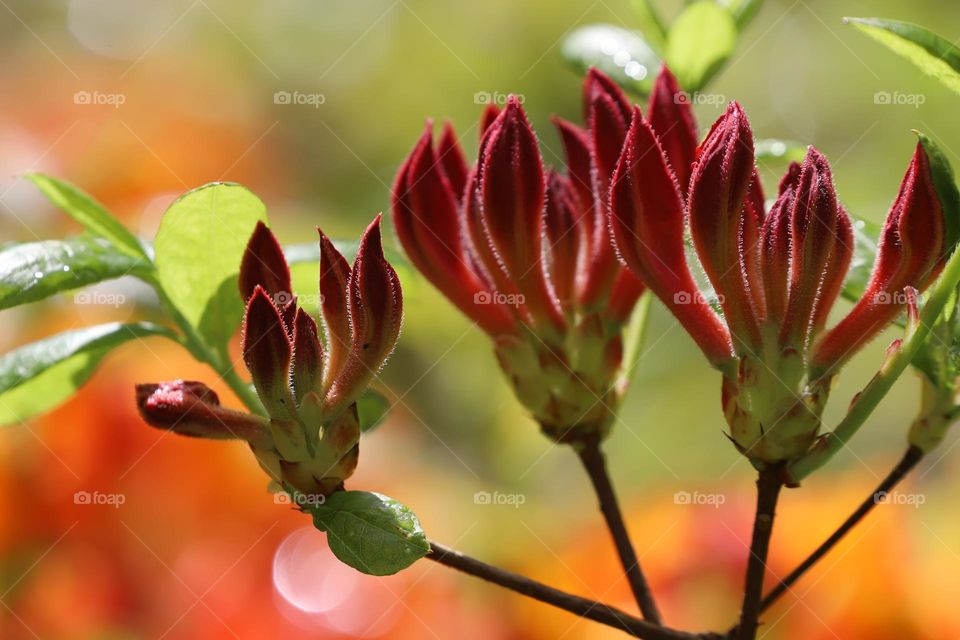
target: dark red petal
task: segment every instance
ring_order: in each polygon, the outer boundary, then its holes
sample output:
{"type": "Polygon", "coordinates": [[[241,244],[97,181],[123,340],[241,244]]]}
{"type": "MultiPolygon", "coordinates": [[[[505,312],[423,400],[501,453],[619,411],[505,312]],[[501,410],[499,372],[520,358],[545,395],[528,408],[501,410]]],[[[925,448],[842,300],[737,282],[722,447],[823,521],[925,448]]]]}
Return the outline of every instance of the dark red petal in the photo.
{"type": "Polygon", "coordinates": [[[854,235],[851,221],[846,211],[841,207],[837,220],[836,239],[829,261],[825,269],[825,275],[814,311],[813,326],[811,333],[811,339],[815,340],[823,330],[831,308],[840,294],[854,253],[854,235]]]}
{"type": "Polygon", "coordinates": [[[444,174],[448,181],[450,187],[458,200],[462,199],[469,169],[461,147],[452,124],[448,121],[444,125],[437,147],[436,153],[444,174]]]}
{"type": "Polygon", "coordinates": [[[791,216],[799,173],[799,164],[793,163],[780,184],[780,194],[765,219],[761,232],[761,268],[767,321],[775,326],[781,326],[786,312],[790,278],[791,216]]]}
{"type": "Polygon", "coordinates": [[[564,327],[563,316],[547,285],[541,251],[541,227],[545,201],[545,179],[536,137],[517,98],[511,95],[504,110],[485,136],[479,172],[481,204],[482,208],[480,217],[485,235],[502,269],[525,298],[525,303],[537,324],[562,331],[564,327]]]}
{"type": "Polygon", "coordinates": [[[323,350],[318,335],[318,328],[314,319],[303,309],[297,308],[293,322],[293,355],[292,378],[295,397],[299,403],[305,394],[312,391],[322,394],[323,358],[323,350]]]}
{"type": "Polygon", "coordinates": [[[611,224],[614,242],[621,257],[627,265],[671,311],[713,363],[719,364],[731,359],[732,353],[729,332],[701,294],[687,265],[684,244],[684,205],[676,179],[666,160],[655,134],[637,109],[619,162],[611,184],[611,224]]]}
{"type": "Polygon", "coordinates": [[[593,181],[590,146],[590,142],[587,132],[574,124],[559,118],[553,118],[553,122],[557,128],[564,146],[566,161],[567,173],[572,185],[575,189],[585,210],[591,212],[584,220],[591,225],[588,233],[592,238],[595,220],[593,212],[596,198],[592,185],[593,181]]]}
{"type": "Polygon", "coordinates": [[[781,341],[785,344],[796,348],[801,352],[806,348],[813,325],[815,308],[839,234],[845,230],[838,220],[843,214],[838,202],[829,165],[826,158],[810,146],[798,179],[791,215],[791,274],[786,313],[781,331],[781,341]]]}
{"type": "Polygon", "coordinates": [[[241,263],[239,277],[240,293],[246,303],[258,284],[271,296],[285,295],[290,299],[292,290],[290,273],[282,249],[273,233],[261,220],[257,224],[248,242],[241,263]]]}
{"type": "Polygon", "coordinates": [[[605,316],[610,320],[617,323],[626,323],[630,316],[639,297],[645,290],[644,284],[630,269],[621,267],[611,291],[609,302],[605,316]]]}
{"type": "Polygon", "coordinates": [[[515,323],[509,311],[497,307],[478,308],[475,304],[475,297],[488,295],[489,288],[472,265],[464,241],[463,221],[457,206],[456,196],[444,172],[439,170],[439,164],[432,147],[429,125],[401,169],[394,184],[392,207],[394,224],[398,238],[405,251],[420,272],[464,313],[476,320],[484,330],[493,335],[514,332],[515,323]]]}
{"type": "Polygon", "coordinates": [[[319,289],[321,300],[320,308],[325,330],[327,359],[324,377],[324,388],[328,390],[344,365],[350,352],[351,338],[350,318],[347,297],[347,289],[351,274],[348,263],[325,234],[318,229],[320,237],[320,256],[319,289]]]}
{"type": "Polygon", "coordinates": [[[648,112],[649,122],[658,136],[670,163],[684,192],[688,187],[692,164],[695,158],[698,140],[696,123],[692,107],[686,93],[682,91],[675,77],[664,63],[655,82],[650,97],[648,112]]]}
{"type": "Polygon", "coordinates": [[[945,260],[945,223],[943,209],[935,188],[927,154],[919,143],[888,215],[878,244],[877,257],[872,276],[863,296],[846,317],[820,340],[813,357],[813,363],[820,371],[827,371],[840,365],[904,311],[908,299],[904,289],[911,287],[921,291],[931,284],[942,268],[945,260]]]}
{"type": "Polygon", "coordinates": [[[242,336],[243,357],[261,400],[271,417],[278,419],[288,419],[296,414],[290,387],[290,375],[292,347],[280,313],[265,290],[257,286],[247,305],[242,336]]]}
{"type": "Polygon", "coordinates": [[[543,219],[545,250],[549,278],[561,306],[567,313],[571,312],[575,302],[576,279],[581,259],[586,257],[580,255],[580,247],[584,244],[582,240],[583,230],[577,220],[583,215],[577,192],[568,178],[551,169],[548,173],[548,189],[545,215],[543,219]]]}
{"type": "Polygon", "coordinates": [[[203,383],[194,381],[175,380],[167,382],[136,385],[136,397],[138,409],[145,422],[154,427],[173,431],[182,435],[215,439],[240,439],[253,443],[267,443],[270,439],[267,421],[260,417],[222,407],[216,394],[203,383]]]}
{"type": "Polygon", "coordinates": [[[334,380],[326,401],[334,412],[351,404],[364,392],[368,383],[378,372],[394,349],[400,332],[403,310],[402,293],[398,276],[383,254],[381,241],[380,220],[379,214],[363,234],[348,286],[352,336],[351,350],[345,366],[334,380]]]}
{"type": "Polygon", "coordinates": [[[761,251],[762,243],[761,232],[765,219],[765,205],[762,184],[756,168],[744,204],[744,211],[741,222],[740,241],[747,292],[750,296],[752,306],[758,318],[766,318],[766,304],[764,296],[761,257],[761,251]]]}
{"type": "Polygon", "coordinates": [[[735,101],[715,124],[698,151],[692,174],[688,201],[691,235],[704,270],[719,296],[726,320],[738,351],[745,346],[749,352],[759,347],[760,339],[757,313],[748,287],[746,258],[742,247],[743,219],[748,191],[755,172],[752,134],[746,116],[735,101]]]}

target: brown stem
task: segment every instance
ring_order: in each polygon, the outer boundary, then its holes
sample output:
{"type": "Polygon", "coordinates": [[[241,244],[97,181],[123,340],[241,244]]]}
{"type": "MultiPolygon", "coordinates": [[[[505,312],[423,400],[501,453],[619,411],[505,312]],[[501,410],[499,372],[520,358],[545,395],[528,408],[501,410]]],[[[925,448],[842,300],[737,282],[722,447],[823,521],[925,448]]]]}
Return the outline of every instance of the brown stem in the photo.
{"type": "Polygon", "coordinates": [[[745,584],[744,597],[737,637],[741,640],[755,640],[761,609],[761,601],[766,564],[778,497],[782,486],[780,478],[781,470],[778,466],[771,466],[759,472],[757,483],[757,504],[745,584]]]}
{"type": "Polygon", "coordinates": [[[825,555],[885,497],[919,462],[923,458],[924,452],[918,448],[911,445],[899,462],[879,485],[843,523],[839,528],[793,571],[779,582],[764,598],[760,606],[761,611],[766,610],[825,555]]]}
{"type": "Polygon", "coordinates": [[[431,550],[426,558],[528,597],[567,611],[576,615],[623,631],[631,636],[648,640],[720,640],[723,636],[719,634],[694,634],[665,628],[653,623],[634,617],[621,610],[602,603],[567,593],[517,574],[493,566],[431,541],[431,550]]]}
{"type": "Polygon", "coordinates": [[[661,618],[647,581],[640,566],[637,556],[632,544],[607,470],[604,456],[600,448],[599,439],[584,441],[578,449],[579,456],[596,492],[600,506],[635,598],[644,618],[652,623],[661,624],[661,618]]]}

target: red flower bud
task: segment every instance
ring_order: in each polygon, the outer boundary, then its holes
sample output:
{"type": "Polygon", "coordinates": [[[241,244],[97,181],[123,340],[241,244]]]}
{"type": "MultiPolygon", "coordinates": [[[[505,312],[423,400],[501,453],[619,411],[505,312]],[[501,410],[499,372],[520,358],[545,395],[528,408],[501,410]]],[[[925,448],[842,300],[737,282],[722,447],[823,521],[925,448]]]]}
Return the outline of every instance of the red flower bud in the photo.
{"type": "Polygon", "coordinates": [[[760,342],[758,319],[759,310],[754,308],[754,298],[749,288],[747,251],[757,249],[757,242],[746,245],[744,218],[745,204],[755,175],[753,141],[748,121],[739,105],[734,101],[717,121],[699,149],[693,168],[689,196],[689,212],[691,235],[705,272],[718,294],[737,352],[756,349],[760,342]]]}
{"type": "Polygon", "coordinates": [[[678,178],[682,192],[686,193],[697,148],[698,138],[696,124],[691,104],[687,96],[681,89],[675,77],[664,63],[655,82],[650,97],[648,112],[649,123],[657,134],[666,157],[678,178]]]}
{"type": "Polygon", "coordinates": [[[429,122],[426,130],[399,172],[393,188],[393,218],[397,235],[407,254],[416,267],[463,312],[478,322],[483,329],[492,335],[512,333],[516,330],[516,322],[510,310],[497,303],[480,307],[475,303],[478,297],[491,297],[490,287],[479,275],[471,262],[476,259],[467,254],[459,211],[464,190],[454,191],[441,163],[437,159],[432,146],[429,122]]]}
{"type": "Polygon", "coordinates": [[[500,114],[500,109],[494,104],[487,104],[482,114],[479,129],[479,137],[481,141],[490,127],[496,120],[500,114]]]}
{"type": "Polygon", "coordinates": [[[251,296],[246,309],[242,337],[243,358],[251,374],[259,396],[270,416],[278,420],[288,420],[295,416],[296,410],[290,387],[292,348],[289,336],[280,312],[266,291],[258,285],[251,296]]]}
{"type": "Polygon", "coordinates": [[[761,267],[765,305],[767,320],[775,326],[781,326],[786,311],[790,277],[791,217],[797,184],[801,169],[798,163],[792,162],[779,187],[779,195],[766,218],[761,230],[761,267]]]}
{"type": "Polygon", "coordinates": [[[612,180],[610,199],[613,239],[622,259],[673,313],[713,363],[726,362],[732,355],[729,335],[725,326],[700,293],[686,262],[684,243],[684,213],[683,200],[674,175],[653,130],[636,108],[623,151],[612,180]]]}
{"type": "Polygon", "coordinates": [[[263,418],[222,407],[216,393],[200,382],[177,380],[153,384],[140,384],[135,387],[138,410],[145,421],[151,426],[172,431],[182,435],[215,439],[239,439],[256,444],[269,441],[268,422],[263,418]]]}
{"type": "Polygon", "coordinates": [[[922,291],[936,278],[943,266],[945,258],[945,223],[943,210],[934,185],[927,155],[921,144],[918,144],[897,196],[889,212],[879,241],[873,273],[862,298],[844,319],[820,340],[813,355],[813,365],[821,372],[829,371],[843,362],[902,312],[907,300],[904,290],[908,286],[922,291]]]}
{"type": "Polygon", "coordinates": [[[454,129],[450,122],[445,122],[442,133],[437,145],[436,153],[444,175],[447,179],[450,187],[458,201],[462,201],[469,171],[468,166],[454,129]]]}
{"type": "MultiPolygon", "coordinates": [[[[541,250],[541,227],[545,201],[545,180],[536,138],[516,97],[510,96],[504,110],[485,135],[475,182],[477,202],[468,204],[474,214],[467,219],[473,226],[472,238],[487,271],[493,274],[500,272],[520,293],[534,325],[563,332],[564,318],[546,281],[541,250]]],[[[494,275],[495,282],[502,282],[500,275],[494,275]]]]}
{"type": "Polygon", "coordinates": [[[324,388],[328,390],[342,369],[350,351],[351,335],[347,295],[347,287],[350,276],[349,265],[326,235],[318,229],[320,237],[320,257],[319,288],[321,304],[320,308],[325,331],[327,354],[324,376],[324,388]]]}
{"type": "Polygon", "coordinates": [[[584,213],[577,191],[569,179],[551,169],[548,174],[548,190],[545,214],[542,220],[549,276],[560,305],[568,313],[575,303],[576,280],[580,261],[586,256],[580,256],[580,250],[586,243],[584,229],[579,222],[584,213]]]}
{"type": "Polygon", "coordinates": [[[381,242],[380,225],[381,216],[378,215],[363,234],[348,285],[349,310],[352,335],[349,355],[343,368],[333,381],[326,400],[333,413],[351,404],[362,394],[370,380],[377,374],[395,347],[400,331],[402,320],[402,294],[398,276],[383,254],[381,242]]]}
{"type": "Polygon", "coordinates": [[[292,287],[289,269],[278,241],[271,231],[262,221],[258,222],[247,244],[240,267],[239,282],[240,293],[245,303],[253,294],[255,287],[259,285],[281,306],[290,300],[292,287]]]}

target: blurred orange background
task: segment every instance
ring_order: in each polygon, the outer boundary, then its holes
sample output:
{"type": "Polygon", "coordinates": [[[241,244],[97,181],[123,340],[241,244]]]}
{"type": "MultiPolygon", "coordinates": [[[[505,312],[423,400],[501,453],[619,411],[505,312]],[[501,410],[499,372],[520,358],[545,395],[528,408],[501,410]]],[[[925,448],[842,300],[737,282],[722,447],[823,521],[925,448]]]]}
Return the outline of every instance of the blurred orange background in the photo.
{"type": "MultiPolygon", "coordinates": [[[[534,0],[451,3],[440,0],[280,0],[276,2],[209,0],[0,0],[0,232],[4,241],[55,238],[78,230],[17,174],[40,170],[71,181],[93,194],[137,233],[150,239],[166,206],[181,192],[215,179],[242,182],[267,202],[272,225],[284,243],[313,241],[317,224],[334,237],[353,238],[389,201],[389,183],[427,117],[450,118],[467,133],[481,110],[472,97],[479,91],[521,92],[549,162],[558,162],[548,116],[579,117],[579,78],[559,61],[559,38],[578,25],[601,21],[634,28],[627,0],[563,3],[534,0]],[[277,104],[276,91],[323,95],[323,104],[277,104]],[[111,105],[77,102],[77,92],[114,97],[111,105]]],[[[78,396],[45,417],[0,431],[0,639],[358,638],[597,639],[621,635],[423,561],[393,578],[365,577],[337,563],[307,518],[269,495],[265,478],[244,445],[182,439],[147,428],[135,413],[133,383],[180,378],[207,380],[229,404],[237,404],[215,375],[171,343],[133,342],[111,356],[78,396]],[[119,495],[121,504],[77,504],[76,493],[119,495]]],[[[386,423],[364,439],[354,487],[384,492],[412,507],[431,537],[482,559],[631,611],[630,593],[575,455],[544,440],[504,386],[486,340],[421,280],[406,278],[407,318],[399,349],[383,374],[383,390],[395,405],[386,423]],[[523,496],[518,506],[477,504],[480,490],[523,496]]],[[[854,213],[880,220],[894,196],[914,143],[908,129],[922,128],[943,143],[957,165],[960,136],[956,97],[839,23],[842,15],[877,15],[926,23],[952,40],[960,36],[960,5],[934,1],[768,0],[712,90],[743,102],[759,135],[816,144],[832,159],[841,196],[854,213]],[[879,90],[923,93],[923,106],[877,106],[871,96],[879,90]]],[[[753,508],[752,470],[721,434],[719,379],[661,307],[655,305],[643,362],[607,450],[639,554],[669,623],[698,630],[729,627],[738,610],[753,508]],[[685,504],[684,496],[707,496],[706,504],[685,504]]],[[[960,639],[960,521],[954,505],[960,478],[953,434],[900,489],[923,503],[882,505],[765,617],[760,637],[777,639],[960,639]]],[[[908,373],[846,452],[796,490],[785,491],[774,536],[770,571],[782,576],[830,533],[900,457],[917,404],[918,384],[908,373]]],[[[136,317],[137,305],[90,308],[60,297],[0,314],[0,346],[5,350],[68,328],[136,317]]],[[[892,330],[859,355],[837,385],[827,422],[833,424],[879,364],[892,330]]],[[[721,106],[697,105],[701,128],[718,116],[721,106]]],[[[144,296],[136,285],[123,280],[102,286],[144,296]]]]}

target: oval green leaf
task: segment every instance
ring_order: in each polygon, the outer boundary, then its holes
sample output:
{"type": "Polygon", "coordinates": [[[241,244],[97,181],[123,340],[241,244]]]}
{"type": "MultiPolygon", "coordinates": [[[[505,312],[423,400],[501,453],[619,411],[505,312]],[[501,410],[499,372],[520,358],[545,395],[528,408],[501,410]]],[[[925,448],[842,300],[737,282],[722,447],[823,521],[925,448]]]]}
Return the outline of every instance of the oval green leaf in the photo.
{"type": "Polygon", "coordinates": [[[393,574],[406,568],[429,552],[430,547],[417,517],[410,509],[397,501],[377,493],[358,491],[341,491],[333,494],[327,498],[324,504],[317,507],[314,513],[315,526],[328,534],[328,543],[335,556],[346,564],[366,574],[380,576],[393,574]]]}
{"type": "Polygon", "coordinates": [[[631,0],[631,5],[639,22],[641,32],[647,41],[656,51],[661,52],[665,46],[667,30],[665,25],[657,9],[651,0],[631,0]]]}
{"type": "Polygon", "coordinates": [[[717,73],[732,53],[737,37],[737,26],[730,12],[710,0],[701,0],[686,8],[670,29],[667,40],[666,60],[682,88],[689,92],[698,91],[717,73]]]}
{"type": "Polygon", "coordinates": [[[67,331],[18,348],[0,358],[0,426],[19,423],[54,407],[69,398],[89,379],[100,362],[109,351],[126,342],[151,336],[164,336],[175,340],[176,336],[167,328],[149,323],[110,323],[82,329],[67,331]]]}
{"type": "Polygon", "coordinates": [[[645,97],[651,91],[654,79],[662,63],[660,58],[644,38],[638,33],[610,25],[590,25],[575,30],[564,41],[562,51],[563,58],[583,73],[592,65],[607,74],[623,87],[645,97]]]}
{"type": "Polygon", "coordinates": [[[237,278],[244,249],[258,221],[266,220],[265,206],[257,196],[239,184],[213,183],[188,192],[175,201],[164,214],[154,245],[155,259],[159,283],[171,302],[187,321],[211,347],[221,351],[242,322],[243,305],[237,287],[237,278]]]}
{"type": "Polygon", "coordinates": [[[111,242],[117,249],[134,257],[149,259],[140,241],[102,206],[89,195],[71,183],[38,173],[24,175],[53,203],[90,232],[111,242]]]}
{"type": "Polygon", "coordinates": [[[933,77],[954,91],[960,93],[960,49],[948,40],[921,26],[905,22],[875,18],[844,18],[844,23],[850,24],[914,64],[924,72],[933,77]]]}
{"type": "Polygon", "coordinates": [[[5,309],[43,299],[60,292],[75,289],[99,282],[128,275],[142,276],[153,268],[148,260],[120,251],[106,239],[84,234],[62,240],[50,240],[12,245],[0,251],[0,309],[5,309]]]}

